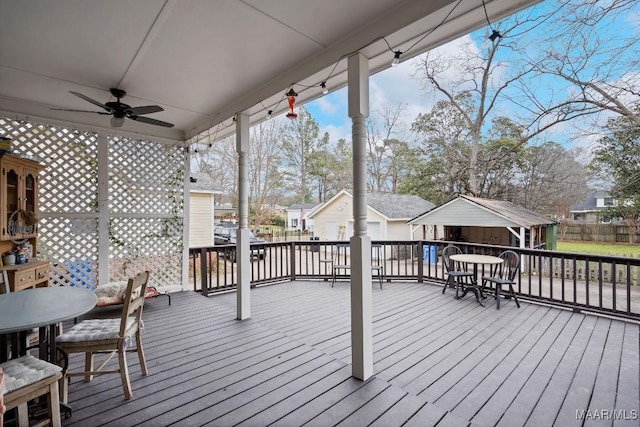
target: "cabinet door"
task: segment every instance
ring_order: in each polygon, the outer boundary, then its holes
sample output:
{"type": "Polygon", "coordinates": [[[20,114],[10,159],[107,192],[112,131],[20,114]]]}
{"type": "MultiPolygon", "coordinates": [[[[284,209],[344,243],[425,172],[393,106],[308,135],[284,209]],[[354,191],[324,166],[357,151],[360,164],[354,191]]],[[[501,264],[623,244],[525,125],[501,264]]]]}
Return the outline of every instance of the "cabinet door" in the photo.
{"type": "MultiPolygon", "coordinates": [[[[24,167],[23,172],[23,177],[22,181],[23,183],[22,208],[24,210],[35,218],[37,214],[37,177],[38,171],[36,170],[24,167]]],[[[30,225],[26,225],[23,230],[23,238],[32,237],[36,237],[37,233],[37,224],[32,224],[30,225]]]]}
{"type": "Polygon", "coordinates": [[[20,208],[20,169],[8,163],[2,170],[2,182],[3,196],[2,201],[4,214],[2,218],[2,239],[6,240],[10,238],[8,227],[10,217],[16,210],[20,208]]]}

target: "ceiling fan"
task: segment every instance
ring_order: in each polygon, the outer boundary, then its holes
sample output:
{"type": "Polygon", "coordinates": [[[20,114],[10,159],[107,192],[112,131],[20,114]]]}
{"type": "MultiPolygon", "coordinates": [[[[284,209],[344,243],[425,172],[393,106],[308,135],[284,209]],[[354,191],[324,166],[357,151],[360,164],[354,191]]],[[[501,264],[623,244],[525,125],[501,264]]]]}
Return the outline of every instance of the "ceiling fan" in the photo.
{"type": "Polygon", "coordinates": [[[105,112],[99,111],[79,110],[73,109],[51,108],[54,110],[92,113],[104,115],[112,115],[111,124],[114,127],[122,127],[125,117],[139,122],[171,128],[174,124],[159,120],[142,116],[144,115],[164,111],[163,108],[157,105],[152,105],[136,107],[132,107],[119,101],[126,96],[126,91],[111,87],[110,92],[117,100],[103,104],[87,96],[77,92],[71,91],[69,92],[82,99],[102,108],[105,112]]]}

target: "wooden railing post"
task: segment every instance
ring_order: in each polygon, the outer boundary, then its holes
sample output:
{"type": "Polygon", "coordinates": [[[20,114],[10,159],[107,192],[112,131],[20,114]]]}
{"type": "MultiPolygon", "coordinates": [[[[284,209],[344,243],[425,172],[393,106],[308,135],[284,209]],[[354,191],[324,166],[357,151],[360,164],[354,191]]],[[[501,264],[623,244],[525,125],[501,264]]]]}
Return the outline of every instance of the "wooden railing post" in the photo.
{"type": "Polygon", "coordinates": [[[201,291],[204,296],[208,296],[208,284],[207,277],[208,279],[207,256],[207,248],[201,248],[200,253],[200,257],[201,279],[201,291]]]}
{"type": "Polygon", "coordinates": [[[296,259],[295,253],[296,247],[296,243],[295,241],[291,241],[289,245],[289,250],[290,254],[289,259],[290,259],[290,263],[291,281],[297,280],[296,279],[296,275],[295,271],[296,259]]]}
{"type": "Polygon", "coordinates": [[[418,283],[423,283],[424,271],[424,246],[423,241],[419,241],[418,244],[418,252],[417,279],[418,283]]]}

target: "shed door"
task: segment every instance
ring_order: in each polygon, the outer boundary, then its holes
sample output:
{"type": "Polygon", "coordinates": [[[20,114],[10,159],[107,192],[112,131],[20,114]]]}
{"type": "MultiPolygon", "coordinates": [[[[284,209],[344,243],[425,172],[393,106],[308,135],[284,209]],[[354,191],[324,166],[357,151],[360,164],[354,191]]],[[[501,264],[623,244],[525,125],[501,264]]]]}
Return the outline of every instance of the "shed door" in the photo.
{"type": "Polygon", "coordinates": [[[335,222],[327,222],[325,226],[326,236],[326,240],[337,240],[337,223],[335,222]]]}
{"type": "MultiPolygon", "coordinates": [[[[367,221],[367,233],[371,238],[371,240],[382,240],[381,223],[377,221],[375,222],[371,221],[367,221]]],[[[347,223],[347,239],[354,235],[353,230],[354,224],[352,220],[347,223]]]]}

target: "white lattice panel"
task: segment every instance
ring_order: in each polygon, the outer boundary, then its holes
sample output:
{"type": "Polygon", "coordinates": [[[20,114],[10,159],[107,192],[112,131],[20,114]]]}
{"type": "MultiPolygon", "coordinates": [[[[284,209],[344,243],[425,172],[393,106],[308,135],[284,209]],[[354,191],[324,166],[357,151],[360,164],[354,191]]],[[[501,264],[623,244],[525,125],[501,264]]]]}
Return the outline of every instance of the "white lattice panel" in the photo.
{"type": "Polygon", "coordinates": [[[177,146],[117,137],[109,137],[109,182],[109,236],[98,236],[98,134],[65,128],[0,118],[0,134],[12,137],[14,153],[38,157],[45,167],[39,178],[39,202],[40,216],[38,246],[39,255],[52,260],[52,283],[93,287],[97,282],[99,266],[109,264],[109,281],[124,280],[140,271],[151,270],[151,285],[181,285],[181,266],[183,214],[183,149],[177,146]],[[109,240],[109,260],[98,261],[98,244],[101,238],[109,240]]]}
{"type": "Polygon", "coordinates": [[[175,216],[182,211],[183,203],[183,152],[179,147],[121,138],[117,138],[112,143],[109,150],[110,178],[109,206],[111,214],[128,213],[152,213],[156,215],[163,214],[175,216]]]}

